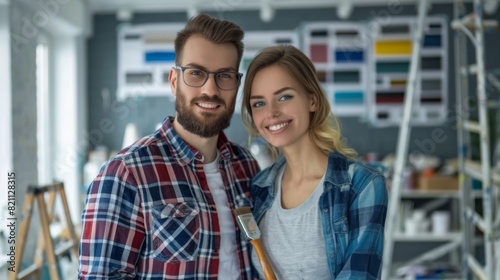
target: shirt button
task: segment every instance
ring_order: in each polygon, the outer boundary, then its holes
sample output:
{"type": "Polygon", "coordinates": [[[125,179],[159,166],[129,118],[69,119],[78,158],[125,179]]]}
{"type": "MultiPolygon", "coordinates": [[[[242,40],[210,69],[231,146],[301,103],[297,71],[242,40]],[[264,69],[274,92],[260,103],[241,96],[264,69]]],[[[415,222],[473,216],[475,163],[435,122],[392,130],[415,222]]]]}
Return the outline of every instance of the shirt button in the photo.
{"type": "Polygon", "coordinates": [[[332,258],[336,255],[334,253],[330,253],[330,257],[332,258]]]}
{"type": "Polygon", "coordinates": [[[328,208],[324,208],[324,211],[325,213],[328,212],[328,208]]]}

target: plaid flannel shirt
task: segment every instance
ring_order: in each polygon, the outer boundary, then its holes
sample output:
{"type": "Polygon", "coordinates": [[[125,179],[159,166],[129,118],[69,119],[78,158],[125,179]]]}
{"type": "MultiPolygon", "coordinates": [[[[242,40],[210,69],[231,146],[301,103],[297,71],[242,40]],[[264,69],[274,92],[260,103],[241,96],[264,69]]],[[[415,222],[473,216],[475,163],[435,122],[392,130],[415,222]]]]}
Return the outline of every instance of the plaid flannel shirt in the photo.
{"type": "MultiPolygon", "coordinates": [[[[106,164],[89,187],[83,217],[83,228],[80,248],[79,279],[218,279],[220,236],[219,223],[214,200],[210,192],[203,169],[203,157],[199,152],[180,138],[173,128],[171,119],[167,118],[160,129],[123,150],[106,164]]],[[[259,170],[257,163],[246,150],[229,142],[222,131],[219,136],[217,147],[220,156],[219,167],[228,199],[230,209],[251,205],[249,198],[249,190],[251,179],[259,170]]],[[[237,253],[240,270],[240,279],[249,279],[251,275],[247,243],[233,218],[238,246],[237,253]]]]}

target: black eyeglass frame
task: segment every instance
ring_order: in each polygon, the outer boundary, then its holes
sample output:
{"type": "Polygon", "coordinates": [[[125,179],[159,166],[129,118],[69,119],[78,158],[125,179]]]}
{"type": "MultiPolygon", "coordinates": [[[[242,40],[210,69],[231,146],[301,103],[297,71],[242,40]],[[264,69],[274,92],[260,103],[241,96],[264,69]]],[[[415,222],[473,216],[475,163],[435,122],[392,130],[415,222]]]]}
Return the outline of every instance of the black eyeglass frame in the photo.
{"type": "Polygon", "coordinates": [[[208,71],[197,67],[187,66],[183,66],[175,65],[174,68],[180,70],[181,70],[184,83],[188,86],[196,88],[199,88],[205,85],[209,78],[210,74],[214,74],[214,78],[217,88],[221,90],[228,91],[234,90],[238,88],[241,82],[241,79],[243,75],[244,74],[239,72],[233,71],[208,71]],[[206,73],[205,81],[200,85],[198,86],[193,86],[189,84],[185,81],[184,74],[184,73],[186,69],[194,69],[202,71],[206,73]],[[217,79],[217,75],[222,73],[236,73],[237,78],[238,80],[235,87],[231,89],[224,89],[219,86],[217,79]]]}

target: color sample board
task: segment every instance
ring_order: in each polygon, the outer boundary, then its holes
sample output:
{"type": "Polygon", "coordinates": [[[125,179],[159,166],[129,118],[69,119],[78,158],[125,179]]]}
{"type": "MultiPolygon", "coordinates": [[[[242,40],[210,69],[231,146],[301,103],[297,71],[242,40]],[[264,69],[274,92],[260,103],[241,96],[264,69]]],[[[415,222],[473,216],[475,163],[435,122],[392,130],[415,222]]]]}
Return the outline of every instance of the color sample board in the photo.
{"type": "MultiPolygon", "coordinates": [[[[297,31],[245,31],[245,48],[239,72],[245,73],[254,56],[263,48],[274,45],[290,44],[300,48],[314,63],[317,71],[316,75],[329,99],[333,112],[339,116],[357,116],[367,119],[375,126],[398,126],[402,117],[405,92],[408,78],[414,33],[417,21],[416,17],[392,17],[390,21],[380,20],[374,30],[359,22],[314,22],[304,23],[297,31]]],[[[183,28],[184,24],[159,24],[121,25],[118,31],[118,97],[120,101],[130,96],[163,96],[172,97],[168,80],[170,70],[175,64],[174,41],[177,32],[183,28]]],[[[448,82],[447,78],[448,66],[448,37],[447,18],[438,16],[425,18],[423,44],[420,55],[420,68],[418,72],[412,120],[412,125],[438,125],[444,122],[446,118],[448,95],[448,82]]],[[[235,112],[240,112],[243,84],[243,80],[238,94],[235,112]]]]}
{"type": "Polygon", "coordinates": [[[174,42],[177,32],[185,26],[181,23],[177,24],[155,24],[123,25],[119,27],[118,32],[118,99],[123,100],[128,97],[143,96],[163,96],[173,98],[168,80],[170,70],[175,64],[175,59],[174,42]]]}
{"type": "Polygon", "coordinates": [[[315,65],[317,72],[317,76],[329,98],[332,110],[337,116],[360,116],[367,117],[367,104],[369,100],[367,64],[367,60],[369,43],[362,29],[362,25],[358,23],[338,22],[311,22],[303,25],[301,29],[302,41],[302,50],[312,61],[315,65]]]}
{"type": "MultiPolygon", "coordinates": [[[[403,114],[404,99],[409,72],[414,32],[416,31],[417,18],[413,17],[402,18],[394,17],[389,21],[379,21],[380,26],[372,36],[373,51],[369,60],[370,73],[374,73],[370,82],[373,96],[372,101],[368,106],[371,123],[378,127],[399,125],[403,114]]],[[[444,122],[446,117],[448,97],[447,88],[447,73],[448,69],[447,54],[448,41],[447,26],[447,21],[445,17],[434,16],[425,18],[423,44],[420,55],[420,68],[417,75],[417,83],[413,105],[412,125],[438,125],[444,122]]]]}
{"type": "Polygon", "coordinates": [[[299,34],[294,31],[245,31],[244,43],[245,47],[239,71],[244,74],[242,80],[238,94],[235,111],[237,113],[241,113],[241,103],[242,101],[244,80],[246,76],[246,71],[251,62],[260,50],[266,47],[278,45],[292,45],[299,49],[299,34]]]}

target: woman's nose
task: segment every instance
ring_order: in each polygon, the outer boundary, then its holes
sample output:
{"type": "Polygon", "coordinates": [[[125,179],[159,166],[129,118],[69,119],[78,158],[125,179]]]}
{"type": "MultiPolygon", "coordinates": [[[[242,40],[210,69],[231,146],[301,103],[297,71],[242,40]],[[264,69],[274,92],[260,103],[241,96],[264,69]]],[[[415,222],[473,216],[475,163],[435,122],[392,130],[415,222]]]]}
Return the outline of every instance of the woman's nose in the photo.
{"type": "Polygon", "coordinates": [[[271,103],[269,107],[268,105],[268,118],[274,118],[279,116],[280,114],[280,113],[279,109],[277,105],[271,103]]]}

